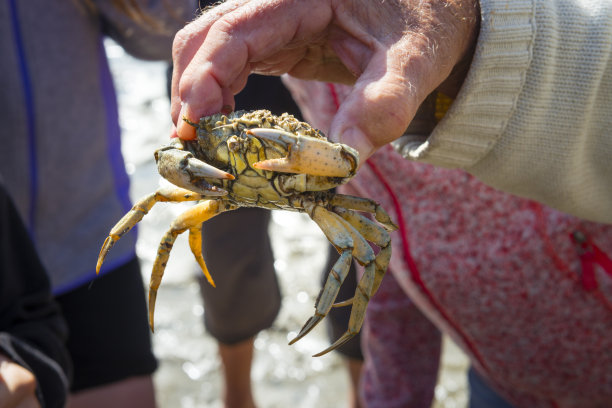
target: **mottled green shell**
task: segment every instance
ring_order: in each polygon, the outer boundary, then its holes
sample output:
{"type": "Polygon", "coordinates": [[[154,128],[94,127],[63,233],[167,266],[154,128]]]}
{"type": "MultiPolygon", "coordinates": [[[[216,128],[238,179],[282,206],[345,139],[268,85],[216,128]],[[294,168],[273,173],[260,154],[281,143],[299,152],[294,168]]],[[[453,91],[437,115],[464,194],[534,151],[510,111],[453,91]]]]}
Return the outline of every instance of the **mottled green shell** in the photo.
{"type": "MultiPolygon", "coordinates": [[[[251,128],[275,128],[303,136],[307,136],[327,140],[322,132],[286,113],[279,116],[274,115],[268,110],[234,112],[228,115],[218,114],[202,118],[197,126],[197,140],[184,143],[185,149],[191,152],[195,157],[231,174],[236,178],[232,180],[206,179],[209,183],[221,187],[227,191],[230,199],[239,205],[254,205],[272,208],[284,208],[293,207],[289,203],[287,195],[279,191],[277,178],[284,174],[252,168],[252,164],[264,160],[284,157],[288,154],[287,149],[283,144],[257,138],[244,132],[251,128]]],[[[333,184],[337,184],[337,178],[329,178],[334,180],[333,184]]]]}

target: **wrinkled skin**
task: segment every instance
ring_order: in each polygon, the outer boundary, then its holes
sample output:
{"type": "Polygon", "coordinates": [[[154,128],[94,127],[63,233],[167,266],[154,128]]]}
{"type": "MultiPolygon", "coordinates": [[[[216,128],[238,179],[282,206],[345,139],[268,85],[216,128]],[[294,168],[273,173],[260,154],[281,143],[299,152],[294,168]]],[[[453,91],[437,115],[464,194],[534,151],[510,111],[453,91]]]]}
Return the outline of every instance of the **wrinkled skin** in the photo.
{"type": "Polygon", "coordinates": [[[233,96],[243,88],[250,73],[273,75],[289,74],[297,78],[349,84],[355,84],[350,95],[343,101],[331,125],[330,136],[357,149],[363,162],[378,148],[400,137],[427,96],[438,87],[452,97],[463,82],[478,34],[480,14],[477,0],[393,0],[387,1],[349,0],[230,0],[208,10],[178,33],[173,44],[172,116],[180,139],[193,139],[196,133],[182,119],[196,120],[202,116],[234,108],[233,96]]]}
{"type": "Polygon", "coordinates": [[[177,236],[188,230],[191,250],[210,284],[215,285],[202,256],[201,224],[219,213],[242,207],[254,207],[295,211],[307,213],[319,226],[340,254],[316,302],[315,313],[306,323],[292,343],[303,337],[323,319],[334,304],[338,291],[348,272],[353,258],[364,266],[365,272],[359,283],[353,298],[335,305],[340,306],[353,305],[347,332],[331,346],[317,355],[325,354],[348,341],[360,330],[369,298],[376,292],[386,271],[391,255],[391,241],[388,231],[397,228],[383,209],[373,200],[334,193],[331,189],[347,181],[355,174],[359,161],[358,153],[348,146],[330,142],[317,130],[287,114],[276,117],[267,110],[249,112],[236,112],[227,116],[220,114],[202,118],[198,123],[190,123],[197,131],[197,139],[190,141],[175,140],[169,145],[158,149],[155,153],[159,173],[178,188],[162,188],[138,201],[130,211],[112,229],[102,248],[97,267],[98,272],[106,255],[115,242],[140,221],[157,202],[200,201],[175,219],[160,244],[151,276],[149,298],[149,317],[152,330],[156,296],[170,252],[177,236]],[[358,213],[367,212],[373,214],[376,222],[358,213]],[[380,251],[376,255],[369,242],[379,247],[380,251]]]}

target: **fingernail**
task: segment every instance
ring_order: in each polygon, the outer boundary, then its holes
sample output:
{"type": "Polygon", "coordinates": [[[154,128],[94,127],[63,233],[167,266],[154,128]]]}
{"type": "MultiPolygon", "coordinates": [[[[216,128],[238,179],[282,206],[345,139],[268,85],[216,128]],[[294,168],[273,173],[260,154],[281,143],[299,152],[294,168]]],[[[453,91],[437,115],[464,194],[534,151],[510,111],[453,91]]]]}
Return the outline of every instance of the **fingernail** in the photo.
{"type": "Polygon", "coordinates": [[[195,128],[184,121],[181,121],[177,126],[177,133],[178,137],[184,140],[192,140],[196,138],[196,130],[195,128]]]}
{"type": "Polygon", "coordinates": [[[180,112],[176,130],[178,137],[184,140],[192,140],[196,138],[196,129],[191,125],[184,120],[186,119],[192,122],[194,121],[189,117],[188,108],[187,104],[183,104],[180,112]]]}

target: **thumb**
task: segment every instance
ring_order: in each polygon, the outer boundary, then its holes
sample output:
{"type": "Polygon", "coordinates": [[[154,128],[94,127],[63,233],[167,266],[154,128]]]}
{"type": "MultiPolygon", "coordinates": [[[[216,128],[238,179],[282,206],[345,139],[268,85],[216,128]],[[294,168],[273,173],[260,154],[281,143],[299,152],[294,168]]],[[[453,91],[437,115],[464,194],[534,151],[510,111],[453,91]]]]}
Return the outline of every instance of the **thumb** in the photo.
{"type": "Polygon", "coordinates": [[[390,70],[387,61],[378,64],[373,60],[358,80],[350,93],[340,106],[331,126],[330,132],[333,138],[351,146],[359,152],[361,164],[379,148],[401,136],[414,116],[420,103],[428,93],[418,92],[414,82],[408,80],[409,76],[390,70]]]}

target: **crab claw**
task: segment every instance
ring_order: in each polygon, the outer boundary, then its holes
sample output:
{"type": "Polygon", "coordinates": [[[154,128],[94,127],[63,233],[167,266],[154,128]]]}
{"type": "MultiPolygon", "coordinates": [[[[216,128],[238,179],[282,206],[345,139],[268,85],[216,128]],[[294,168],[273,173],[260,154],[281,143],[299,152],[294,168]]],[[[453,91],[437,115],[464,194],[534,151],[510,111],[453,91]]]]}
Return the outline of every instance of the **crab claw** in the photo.
{"type": "Polygon", "coordinates": [[[255,128],[246,130],[246,133],[258,138],[284,145],[289,153],[283,158],[265,160],[253,164],[254,168],[271,171],[293,173],[303,173],[316,176],[341,177],[352,177],[356,172],[359,161],[359,155],[357,151],[349,146],[338,143],[332,143],[326,140],[307,136],[297,135],[279,129],[261,128],[255,128]]]}
{"type": "Polygon", "coordinates": [[[289,345],[292,345],[301,339],[305,336],[321,321],[322,321],[325,315],[316,313],[315,315],[309,318],[300,331],[296,337],[289,342],[289,345]]]}
{"type": "Polygon", "coordinates": [[[330,346],[326,349],[320,352],[313,355],[313,357],[319,357],[324,355],[340,347],[346,343],[353,338],[358,332],[358,331],[353,333],[349,331],[347,331],[335,342],[330,346]]]}
{"type": "Polygon", "coordinates": [[[175,142],[168,146],[158,149],[155,154],[159,174],[169,181],[178,186],[210,196],[220,196],[228,193],[224,190],[219,188],[208,183],[204,178],[227,179],[234,179],[233,175],[210,165],[196,158],[189,152],[182,150],[182,144],[175,142]]]}

